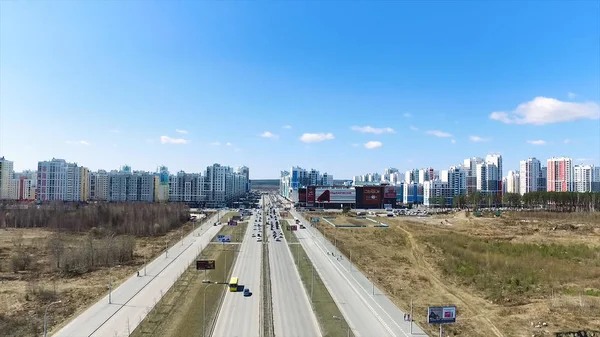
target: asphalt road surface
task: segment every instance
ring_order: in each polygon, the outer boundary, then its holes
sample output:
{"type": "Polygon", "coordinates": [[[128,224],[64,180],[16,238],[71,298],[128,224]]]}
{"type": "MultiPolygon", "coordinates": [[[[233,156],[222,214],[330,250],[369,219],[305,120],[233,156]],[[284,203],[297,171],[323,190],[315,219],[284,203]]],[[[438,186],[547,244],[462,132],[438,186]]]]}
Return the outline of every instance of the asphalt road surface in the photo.
{"type": "Polygon", "coordinates": [[[273,309],[273,315],[275,336],[282,337],[316,337],[322,335],[315,315],[312,309],[309,298],[302,283],[300,276],[284,236],[279,243],[273,238],[269,223],[267,225],[267,230],[269,237],[269,258],[271,277],[271,286],[273,309]]]}
{"type": "Polygon", "coordinates": [[[217,337],[260,337],[260,315],[261,289],[261,276],[262,246],[260,242],[256,242],[256,237],[252,237],[252,234],[260,233],[257,229],[253,231],[257,212],[255,211],[253,216],[251,216],[242,244],[238,246],[240,250],[238,254],[237,260],[232,272],[231,277],[239,277],[239,292],[227,292],[222,303],[214,330],[212,336],[217,337]],[[244,297],[241,285],[250,290],[252,294],[248,297],[244,297]]]}
{"type": "Polygon", "coordinates": [[[161,298],[161,293],[165,294],[174,283],[180,274],[194,261],[201,250],[208,244],[221,228],[221,226],[212,226],[217,220],[216,214],[206,222],[202,226],[168,249],[168,254],[162,254],[147,265],[145,275],[142,268],[140,272],[140,278],[134,275],[112,291],[112,299],[109,305],[109,295],[104,297],[86,310],[53,335],[57,337],[112,337],[129,336],[129,332],[134,330],[161,298]]]}
{"type": "MultiPolygon", "coordinates": [[[[307,229],[299,229],[296,233],[300,242],[307,253],[320,276],[349,325],[355,336],[369,337],[373,336],[384,337],[411,337],[410,322],[404,321],[404,313],[397,307],[359,271],[351,265],[347,258],[338,259],[340,252],[328,241],[299,214],[292,210],[291,212],[296,218],[300,219],[307,229]],[[335,253],[335,257],[326,253],[335,253]]],[[[422,329],[413,323],[413,334],[426,336],[422,329]]]]}

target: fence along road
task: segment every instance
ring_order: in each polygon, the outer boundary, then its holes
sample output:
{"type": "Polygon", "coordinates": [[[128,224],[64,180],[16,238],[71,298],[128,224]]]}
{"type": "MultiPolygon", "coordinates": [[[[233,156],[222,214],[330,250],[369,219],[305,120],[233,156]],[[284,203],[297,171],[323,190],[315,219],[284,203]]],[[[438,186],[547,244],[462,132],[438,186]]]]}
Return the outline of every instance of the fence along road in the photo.
{"type": "Polygon", "coordinates": [[[183,239],[168,249],[168,254],[161,254],[146,266],[146,276],[141,272],[139,277],[134,275],[112,291],[110,305],[108,295],[104,297],[75,318],[56,333],[54,337],[115,337],[128,336],[140,323],[154,306],[175,282],[178,277],[196,258],[199,252],[208,244],[221,228],[221,226],[213,226],[214,222],[218,221],[218,216],[214,215],[198,228],[183,239]]]}
{"type": "MultiPolygon", "coordinates": [[[[306,229],[299,229],[296,233],[301,244],[312,261],[314,266],[348,323],[355,336],[401,337],[411,336],[409,322],[404,321],[404,314],[388,297],[375,287],[375,295],[373,295],[373,285],[356,267],[352,266],[346,257],[338,262],[337,256],[342,255],[333,245],[326,240],[316,228],[311,227],[304,217],[293,210],[290,212],[305,225],[306,229]],[[327,252],[333,252],[336,257],[327,254],[327,252]]],[[[413,323],[413,334],[424,336],[428,335],[421,328],[413,323]]]]}
{"type": "Polygon", "coordinates": [[[248,297],[244,297],[242,292],[231,292],[227,291],[220,309],[216,324],[212,334],[215,337],[260,337],[260,303],[262,299],[261,289],[261,278],[262,244],[252,237],[252,233],[259,233],[253,230],[258,211],[254,211],[253,215],[248,223],[247,229],[241,245],[237,245],[240,249],[231,277],[239,277],[239,284],[250,289],[252,295],[248,297]]]}

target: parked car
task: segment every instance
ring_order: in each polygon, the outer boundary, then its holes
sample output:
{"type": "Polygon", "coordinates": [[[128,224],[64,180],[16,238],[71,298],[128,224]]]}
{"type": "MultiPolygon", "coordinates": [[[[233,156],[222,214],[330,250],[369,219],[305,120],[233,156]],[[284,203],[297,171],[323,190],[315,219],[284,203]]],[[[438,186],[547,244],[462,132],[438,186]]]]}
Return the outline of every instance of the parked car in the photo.
{"type": "Polygon", "coordinates": [[[243,294],[244,297],[248,297],[252,295],[252,294],[249,288],[245,288],[243,294]]]}

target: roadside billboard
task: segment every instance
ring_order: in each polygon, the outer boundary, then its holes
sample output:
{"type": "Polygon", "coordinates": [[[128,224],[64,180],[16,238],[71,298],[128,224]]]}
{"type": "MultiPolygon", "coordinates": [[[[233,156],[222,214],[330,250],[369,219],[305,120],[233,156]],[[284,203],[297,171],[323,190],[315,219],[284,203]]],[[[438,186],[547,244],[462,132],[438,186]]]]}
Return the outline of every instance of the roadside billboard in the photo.
{"type": "Polygon", "coordinates": [[[228,222],[228,226],[237,226],[238,224],[238,222],[233,220],[231,220],[228,222]]]}
{"type": "Polygon", "coordinates": [[[298,191],[298,202],[303,203],[305,203],[307,198],[307,189],[305,188],[299,188],[298,191]]]}
{"type": "Polygon", "coordinates": [[[231,242],[231,236],[229,235],[218,235],[217,238],[218,242],[231,242]]]}
{"type": "Polygon", "coordinates": [[[291,225],[291,230],[293,231],[297,231],[298,227],[297,225],[291,225]]]}
{"type": "Polygon", "coordinates": [[[384,189],[384,198],[389,199],[395,199],[396,197],[397,192],[396,191],[396,187],[394,186],[385,186],[384,189]]]}
{"type": "Polygon", "coordinates": [[[196,263],[196,269],[199,270],[214,270],[216,266],[215,264],[215,260],[197,260],[196,263]]]}
{"type": "Polygon", "coordinates": [[[456,322],[456,306],[444,306],[442,307],[428,307],[428,324],[447,324],[456,322]]]}
{"type": "Polygon", "coordinates": [[[306,197],[307,206],[313,206],[315,202],[316,196],[316,187],[314,186],[309,186],[308,188],[307,186],[306,197]]]}
{"type": "Polygon", "coordinates": [[[381,189],[380,187],[364,187],[363,190],[363,201],[362,199],[363,204],[368,205],[380,205],[382,200],[381,189]]]}
{"type": "Polygon", "coordinates": [[[356,197],[356,193],[355,189],[345,188],[317,188],[316,191],[317,200],[315,201],[318,203],[345,203],[350,204],[355,203],[356,197]]]}

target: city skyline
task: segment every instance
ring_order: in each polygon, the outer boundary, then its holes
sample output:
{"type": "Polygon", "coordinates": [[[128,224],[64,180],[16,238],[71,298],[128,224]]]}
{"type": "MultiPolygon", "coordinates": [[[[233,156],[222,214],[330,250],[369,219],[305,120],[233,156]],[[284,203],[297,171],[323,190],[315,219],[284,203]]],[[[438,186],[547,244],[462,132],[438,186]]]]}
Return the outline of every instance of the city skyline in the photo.
{"type": "Polygon", "coordinates": [[[0,155],[14,162],[14,171],[37,168],[37,161],[60,157],[93,170],[118,168],[126,163],[137,170],[152,171],[164,164],[172,171],[197,172],[214,163],[244,165],[252,168],[252,179],[278,179],[280,169],[291,166],[316,167],[341,179],[350,179],[359,172],[379,171],[391,166],[403,171],[418,167],[445,169],[475,154],[501,153],[504,160],[503,176],[519,167],[521,159],[570,156],[574,164],[600,164],[600,60],[598,2],[515,3],[486,2],[420,3],[243,3],[200,2],[143,4],[86,1],[82,3],[62,2],[0,2],[0,155]]]}

